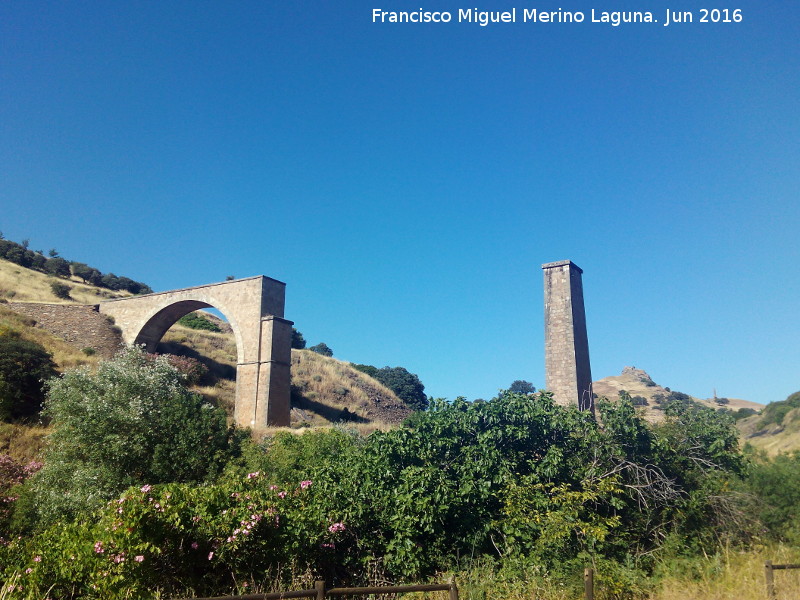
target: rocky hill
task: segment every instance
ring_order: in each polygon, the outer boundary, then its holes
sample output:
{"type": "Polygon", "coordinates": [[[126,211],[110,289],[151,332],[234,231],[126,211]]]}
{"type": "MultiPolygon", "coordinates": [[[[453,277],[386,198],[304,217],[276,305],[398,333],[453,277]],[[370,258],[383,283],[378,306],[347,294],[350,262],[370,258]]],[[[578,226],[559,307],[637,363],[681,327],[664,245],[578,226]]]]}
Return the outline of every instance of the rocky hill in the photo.
{"type": "Polygon", "coordinates": [[[619,398],[621,392],[627,392],[638,406],[648,420],[657,421],[663,418],[663,410],[662,405],[672,396],[684,397],[700,404],[716,409],[726,408],[735,411],[741,408],[749,408],[757,411],[762,409],[763,405],[746,400],[729,398],[703,399],[680,393],[658,384],[643,370],[630,366],[625,366],[620,375],[603,378],[593,383],[593,388],[598,397],[605,397],[612,400],[619,398]]]}

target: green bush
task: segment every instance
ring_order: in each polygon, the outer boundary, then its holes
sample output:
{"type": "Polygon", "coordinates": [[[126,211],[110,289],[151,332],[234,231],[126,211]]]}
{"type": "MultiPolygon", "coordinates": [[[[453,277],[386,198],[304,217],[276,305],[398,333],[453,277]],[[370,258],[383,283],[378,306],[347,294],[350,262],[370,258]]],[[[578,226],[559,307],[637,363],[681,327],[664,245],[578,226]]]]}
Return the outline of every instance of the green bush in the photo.
{"type": "Polygon", "coordinates": [[[303,334],[293,327],[292,329],[292,333],[291,348],[296,349],[306,349],[306,341],[304,338],[303,334]]]}
{"type": "Polygon", "coordinates": [[[178,321],[179,324],[192,329],[212,331],[213,332],[220,332],[221,328],[215,323],[203,315],[194,312],[183,316],[178,321]]]}
{"type": "Polygon", "coordinates": [[[324,343],[322,342],[310,347],[309,350],[318,354],[328,357],[333,357],[333,351],[324,343]]]}
{"type": "Polygon", "coordinates": [[[530,382],[523,380],[515,380],[508,389],[512,392],[517,393],[535,393],[535,387],[530,382]]]}
{"type": "Polygon", "coordinates": [[[0,420],[29,419],[39,414],[45,394],[43,382],[56,375],[55,366],[49,353],[40,345],[34,342],[21,339],[15,330],[3,329],[0,333],[0,420]]]}
{"type": "Polygon", "coordinates": [[[185,388],[182,375],[163,357],[149,357],[136,348],[128,348],[112,360],[101,363],[96,374],[85,368],[69,371],[61,378],[50,381],[45,414],[51,419],[53,430],[48,437],[45,466],[32,481],[33,519],[45,524],[86,514],[131,485],[179,481],[202,481],[219,473],[229,457],[232,448],[224,410],[212,406],[185,388]]]}
{"type": "Polygon", "coordinates": [[[363,372],[372,377],[391,390],[410,407],[415,410],[426,410],[429,401],[424,392],[424,386],[417,375],[402,367],[384,367],[380,369],[370,365],[352,364],[354,368],[363,372]]]}
{"type": "Polygon", "coordinates": [[[57,298],[64,299],[71,299],[70,292],[72,289],[72,287],[66,284],[56,281],[52,281],[50,284],[51,291],[57,298]]]}

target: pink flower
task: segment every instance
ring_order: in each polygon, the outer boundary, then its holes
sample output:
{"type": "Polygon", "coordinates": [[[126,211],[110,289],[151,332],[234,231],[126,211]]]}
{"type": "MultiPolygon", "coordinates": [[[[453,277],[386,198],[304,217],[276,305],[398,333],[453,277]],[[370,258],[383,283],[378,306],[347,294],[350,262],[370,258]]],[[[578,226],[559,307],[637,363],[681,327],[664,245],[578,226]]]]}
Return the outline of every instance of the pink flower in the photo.
{"type": "Polygon", "coordinates": [[[148,484],[140,488],[140,491],[144,493],[148,493],[150,490],[151,492],[152,486],[148,484]]]}
{"type": "Polygon", "coordinates": [[[213,559],[214,553],[212,550],[208,555],[208,559],[209,561],[213,559]]]}
{"type": "Polygon", "coordinates": [[[35,562],[41,562],[42,559],[40,555],[38,555],[33,558],[34,563],[35,562]]]}
{"type": "Polygon", "coordinates": [[[27,568],[25,571],[26,574],[29,574],[33,572],[33,569],[31,568],[27,568]]]}
{"type": "Polygon", "coordinates": [[[140,563],[144,561],[144,556],[142,555],[137,555],[136,557],[135,555],[134,561],[140,563]]]}
{"type": "Polygon", "coordinates": [[[278,486],[273,484],[274,485],[270,485],[269,488],[270,490],[274,490],[278,489],[278,486]]]}
{"type": "Polygon", "coordinates": [[[247,479],[251,479],[255,478],[259,476],[260,472],[256,471],[258,472],[253,472],[248,474],[247,477],[247,479]]]}
{"type": "Polygon", "coordinates": [[[301,481],[300,484],[301,489],[306,489],[312,485],[312,481],[310,480],[303,480],[305,481],[301,481]]]}
{"type": "Polygon", "coordinates": [[[340,532],[345,530],[346,529],[344,524],[340,522],[338,522],[333,524],[328,528],[329,532],[334,533],[340,532]]]}
{"type": "Polygon", "coordinates": [[[198,544],[197,542],[192,542],[191,547],[193,549],[197,549],[199,545],[198,544]]]}
{"type": "Polygon", "coordinates": [[[99,541],[94,544],[94,549],[95,553],[101,554],[104,553],[104,549],[102,541],[99,541]]]}
{"type": "Polygon", "coordinates": [[[286,491],[282,491],[278,493],[278,497],[282,499],[283,499],[287,496],[287,492],[286,491]]]}

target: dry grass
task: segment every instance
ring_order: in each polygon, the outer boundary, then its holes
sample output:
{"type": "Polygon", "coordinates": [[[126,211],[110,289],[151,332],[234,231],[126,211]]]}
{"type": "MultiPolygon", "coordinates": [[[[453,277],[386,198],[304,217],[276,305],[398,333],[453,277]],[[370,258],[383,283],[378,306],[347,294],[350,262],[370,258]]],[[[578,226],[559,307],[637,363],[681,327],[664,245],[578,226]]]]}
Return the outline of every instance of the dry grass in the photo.
{"type": "MultiPolygon", "coordinates": [[[[652,600],[766,600],[766,594],[764,565],[766,560],[770,560],[775,564],[800,564],[800,548],[793,548],[783,544],[746,551],[727,550],[717,555],[700,560],[699,569],[691,576],[665,578],[657,592],[652,595],[652,600]]],[[[790,570],[775,571],[775,589],[778,600],[800,599],[800,569],[790,570]]]]}
{"type": "Polygon", "coordinates": [[[0,298],[16,302],[38,302],[58,304],[96,304],[101,301],[109,299],[130,296],[129,292],[108,290],[82,283],[80,279],[74,278],[66,280],[25,268],[4,259],[0,259],[0,298]],[[71,301],[57,298],[52,291],[50,285],[54,280],[71,286],[71,301]]]}
{"type": "Polygon", "coordinates": [[[25,463],[39,456],[45,445],[45,438],[51,429],[47,427],[36,425],[27,425],[4,423],[0,423],[0,453],[9,455],[18,462],[25,463]]]}
{"type": "Polygon", "coordinates": [[[781,425],[773,424],[764,428],[760,425],[761,415],[754,415],[740,421],[736,424],[740,431],[742,442],[751,444],[773,456],[782,452],[789,452],[800,449],[800,408],[796,408],[786,414],[781,425]]]}
{"type": "Polygon", "coordinates": [[[369,376],[353,368],[349,363],[322,356],[308,350],[292,350],[292,357],[293,413],[293,418],[297,423],[307,425],[322,425],[341,420],[347,420],[355,425],[367,426],[372,430],[398,425],[411,414],[411,410],[390,390],[369,376]]]}

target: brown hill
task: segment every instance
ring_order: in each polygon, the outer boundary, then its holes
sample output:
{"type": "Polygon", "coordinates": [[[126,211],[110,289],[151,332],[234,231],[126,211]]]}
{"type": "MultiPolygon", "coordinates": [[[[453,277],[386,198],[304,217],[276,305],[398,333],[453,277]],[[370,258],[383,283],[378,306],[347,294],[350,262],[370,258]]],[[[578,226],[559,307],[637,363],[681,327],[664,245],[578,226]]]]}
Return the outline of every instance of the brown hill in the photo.
{"type": "MultiPolygon", "coordinates": [[[[645,418],[655,422],[663,419],[663,404],[675,390],[657,384],[644,370],[626,366],[618,376],[612,376],[601,379],[593,383],[593,389],[598,397],[604,397],[613,400],[619,398],[621,392],[627,392],[639,405],[639,409],[645,418]]],[[[750,408],[758,411],[762,409],[764,405],[741,399],[703,399],[687,395],[688,399],[703,405],[716,409],[727,408],[735,411],[741,408],[750,408]]]]}

